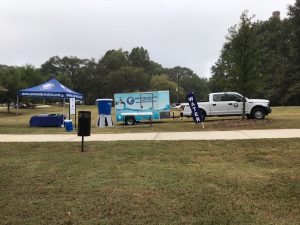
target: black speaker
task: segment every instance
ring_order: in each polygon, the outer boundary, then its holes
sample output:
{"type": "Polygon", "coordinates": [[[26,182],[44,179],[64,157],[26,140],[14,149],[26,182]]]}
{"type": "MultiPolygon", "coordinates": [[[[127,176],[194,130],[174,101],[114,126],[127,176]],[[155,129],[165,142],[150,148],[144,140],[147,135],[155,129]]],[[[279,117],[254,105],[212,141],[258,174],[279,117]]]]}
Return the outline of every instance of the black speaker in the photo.
{"type": "Polygon", "coordinates": [[[78,136],[90,136],[91,130],[91,112],[89,111],[79,111],[78,120],[78,136]]]}

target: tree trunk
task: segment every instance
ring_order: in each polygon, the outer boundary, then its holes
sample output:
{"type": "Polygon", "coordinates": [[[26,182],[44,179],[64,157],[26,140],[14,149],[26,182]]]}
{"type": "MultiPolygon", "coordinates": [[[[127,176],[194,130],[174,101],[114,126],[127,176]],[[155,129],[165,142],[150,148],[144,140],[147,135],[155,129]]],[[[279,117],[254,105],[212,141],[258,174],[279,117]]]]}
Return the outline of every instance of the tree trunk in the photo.
{"type": "Polygon", "coordinates": [[[246,116],[245,111],[245,104],[246,98],[245,100],[245,96],[243,93],[243,109],[242,116],[242,120],[244,120],[246,116]]]}
{"type": "Polygon", "coordinates": [[[9,114],[10,110],[10,103],[7,103],[7,111],[9,114]]]}

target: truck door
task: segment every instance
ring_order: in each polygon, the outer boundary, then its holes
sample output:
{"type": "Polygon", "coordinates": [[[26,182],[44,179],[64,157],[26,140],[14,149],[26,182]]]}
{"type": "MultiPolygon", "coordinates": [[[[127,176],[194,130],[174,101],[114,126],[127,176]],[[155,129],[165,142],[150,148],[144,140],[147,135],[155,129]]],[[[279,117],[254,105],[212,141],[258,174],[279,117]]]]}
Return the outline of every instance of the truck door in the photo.
{"type": "Polygon", "coordinates": [[[229,94],[225,94],[225,93],[223,94],[214,94],[213,96],[213,100],[210,104],[211,115],[230,115],[235,114],[234,111],[234,101],[231,101],[229,94]]]}
{"type": "Polygon", "coordinates": [[[226,99],[228,101],[229,109],[228,108],[230,114],[233,115],[241,115],[242,113],[243,105],[242,101],[243,97],[241,95],[235,94],[227,94],[226,99]]]}
{"type": "Polygon", "coordinates": [[[141,111],[152,111],[153,109],[154,102],[153,101],[153,93],[141,93],[140,97],[141,111]]]}

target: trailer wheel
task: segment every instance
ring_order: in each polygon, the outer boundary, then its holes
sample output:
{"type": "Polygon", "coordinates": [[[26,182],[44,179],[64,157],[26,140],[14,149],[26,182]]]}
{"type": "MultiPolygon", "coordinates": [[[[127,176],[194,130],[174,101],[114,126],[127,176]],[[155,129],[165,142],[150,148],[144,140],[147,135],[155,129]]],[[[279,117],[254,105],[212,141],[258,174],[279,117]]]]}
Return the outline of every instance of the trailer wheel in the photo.
{"type": "Polygon", "coordinates": [[[127,116],[125,119],[126,126],[127,125],[133,125],[137,122],[136,121],[134,116],[127,116]]]}

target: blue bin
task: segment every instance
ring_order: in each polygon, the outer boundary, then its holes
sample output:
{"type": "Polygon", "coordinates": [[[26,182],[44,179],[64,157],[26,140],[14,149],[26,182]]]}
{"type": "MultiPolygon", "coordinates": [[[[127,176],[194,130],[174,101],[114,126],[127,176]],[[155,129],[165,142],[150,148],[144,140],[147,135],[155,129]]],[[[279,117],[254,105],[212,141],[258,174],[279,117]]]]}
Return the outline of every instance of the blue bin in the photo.
{"type": "Polygon", "coordinates": [[[111,115],[112,101],[114,100],[110,99],[97,99],[96,102],[97,102],[98,110],[98,114],[101,115],[111,115]]]}
{"type": "Polygon", "coordinates": [[[73,129],[72,120],[64,120],[66,131],[69,132],[73,131],[73,129]]]}

